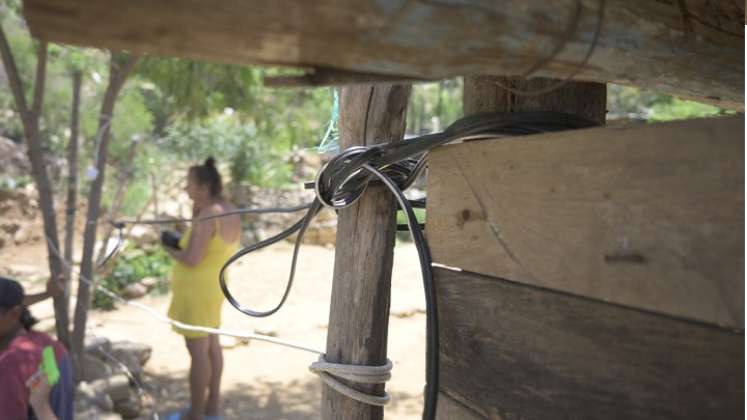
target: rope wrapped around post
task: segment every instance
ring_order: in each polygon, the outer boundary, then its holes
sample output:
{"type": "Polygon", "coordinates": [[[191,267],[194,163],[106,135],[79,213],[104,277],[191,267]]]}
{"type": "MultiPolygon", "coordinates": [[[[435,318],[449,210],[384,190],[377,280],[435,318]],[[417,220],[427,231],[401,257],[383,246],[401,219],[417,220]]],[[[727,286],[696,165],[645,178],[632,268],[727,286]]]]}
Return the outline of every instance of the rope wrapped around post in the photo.
{"type": "Polygon", "coordinates": [[[323,354],[318,361],[311,364],[309,370],[320,377],[323,382],[338,392],[348,397],[363,403],[376,406],[384,406],[390,402],[390,395],[385,391],[383,396],[372,395],[357,390],[339,380],[344,379],[349,381],[367,384],[374,384],[385,383],[391,378],[392,362],[388,358],[385,365],[377,366],[342,364],[327,362],[323,354]]]}

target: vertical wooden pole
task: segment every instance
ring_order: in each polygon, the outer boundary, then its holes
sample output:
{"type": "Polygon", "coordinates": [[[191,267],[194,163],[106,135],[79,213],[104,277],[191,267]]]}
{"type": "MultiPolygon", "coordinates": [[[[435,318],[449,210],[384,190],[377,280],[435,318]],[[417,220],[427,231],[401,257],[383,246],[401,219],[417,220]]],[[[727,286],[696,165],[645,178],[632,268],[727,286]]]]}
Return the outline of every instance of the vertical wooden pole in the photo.
{"type": "Polygon", "coordinates": [[[497,76],[468,76],[464,78],[463,105],[465,116],[486,112],[507,112],[550,111],[563,112],[587,118],[604,125],[606,114],[606,84],[587,82],[569,82],[546,94],[533,96],[526,96],[510,93],[499,85],[509,86],[517,90],[529,92],[543,89],[558,83],[557,79],[538,78],[528,79],[497,76]]]}
{"type": "MultiPolygon", "coordinates": [[[[508,91],[500,86],[507,86],[523,92],[537,91],[558,83],[555,79],[536,78],[531,80],[497,76],[469,76],[464,78],[463,107],[465,116],[486,112],[504,112],[549,111],[563,112],[584,117],[604,125],[606,110],[606,84],[583,82],[571,82],[564,84],[559,88],[542,95],[519,95],[508,91]]],[[[448,420],[455,418],[476,420],[484,417],[480,414],[474,413],[467,407],[446,395],[441,394],[439,398],[439,405],[436,418],[440,420],[448,420]]]]}
{"type": "MultiPolygon", "coordinates": [[[[370,186],[358,202],[340,211],[338,217],[337,238],[326,357],[329,362],[375,365],[385,365],[386,357],[392,262],[395,233],[395,200],[383,186],[370,186]]],[[[342,147],[401,141],[404,135],[406,110],[411,88],[409,85],[363,85],[342,88],[340,123],[342,147]]],[[[322,396],[322,418],[327,420],[383,419],[383,409],[358,402],[324,386],[322,396]]],[[[366,385],[350,384],[361,391],[383,395],[384,384],[366,385]]]]}

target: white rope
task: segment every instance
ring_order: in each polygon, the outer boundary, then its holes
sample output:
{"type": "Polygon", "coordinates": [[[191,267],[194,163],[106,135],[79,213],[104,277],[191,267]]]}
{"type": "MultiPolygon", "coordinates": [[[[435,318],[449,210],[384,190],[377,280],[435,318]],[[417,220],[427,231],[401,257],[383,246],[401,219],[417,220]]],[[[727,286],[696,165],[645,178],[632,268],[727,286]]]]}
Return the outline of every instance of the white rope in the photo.
{"type": "MultiPolygon", "coordinates": [[[[84,282],[99,290],[116,301],[123,304],[137,308],[147,313],[157,321],[168,324],[184,330],[190,331],[229,336],[239,338],[253,339],[279,345],[320,355],[324,355],[324,352],[268,336],[264,335],[247,332],[206,327],[183,323],[170,318],[158,312],[147,306],[140,303],[124,299],[107,288],[83,276],[78,277],[84,282]]],[[[58,250],[47,236],[47,241],[54,254],[59,258],[66,267],[72,268],[68,263],[60,254],[58,250]]]]}
{"type": "Polygon", "coordinates": [[[381,366],[375,366],[344,364],[327,362],[322,354],[318,361],[311,364],[309,370],[320,377],[322,381],[336,391],[348,397],[363,403],[376,406],[383,406],[389,403],[391,399],[388,393],[385,390],[383,396],[372,395],[357,390],[348,385],[341,382],[338,378],[365,384],[372,384],[385,383],[391,378],[392,362],[388,358],[385,365],[381,366]]]}
{"type": "MultiPolygon", "coordinates": [[[[384,392],[384,396],[371,395],[357,390],[341,382],[337,378],[368,384],[384,383],[391,378],[392,362],[388,358],[386,364],[382,366],[373,366],[331,363],[326,361],[324,352],[293,343],[260,334],[199,326],[183,323],[170,318],[143,304],[122,298],[111,290],[79,274],[80,280],[99,290],[119,303],[138,308],[148,314],[157,321],[177,327],[184,330],[229,336],[239,338],[253,339],[265,342],[316,354],[320,356],[318,361],[311,364],[309,370],[320,377],[322,381],[336,391],[348,397],[363,403],[376,406],[383,406],[389,403],[391,398],[388,393],[384,392]]],[[[72,268],[47,236],[46,238],[51,250],[63,263],[67,268],[72,268]]]]}

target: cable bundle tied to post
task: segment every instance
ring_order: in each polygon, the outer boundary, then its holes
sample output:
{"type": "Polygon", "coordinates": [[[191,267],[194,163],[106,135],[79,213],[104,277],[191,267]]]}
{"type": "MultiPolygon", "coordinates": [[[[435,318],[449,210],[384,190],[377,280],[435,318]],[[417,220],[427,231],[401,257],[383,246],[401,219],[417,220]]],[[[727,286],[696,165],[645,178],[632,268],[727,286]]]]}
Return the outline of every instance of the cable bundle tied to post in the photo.
{"type": "MultiPolygon", "coordinates": [[[[423,200],[409,201],[402,192],[410,187],[425,165],[427,152],[434,148],[452,142],[532,134],[593,127],[598,124],[586,119],[564,113],[546,112],[525,112],[521,113],[490,113],[474,115],[457,121],[442,132],[417,137],[402,142],[352,147],[341,152],[321,168],[314,183],[316,197],[309,207],[305,215],[292,226],[281,233],[240,250],[229,259],[221,270],[219,280],[222,291],[231,305],[244,314],[255,317],[264,317],[274,314],[282,307],[287,299],[293,283],[298,255],[303,236],[313,219],[324,206],[339,210],[355,203],[372,182],[384,185],[394,195],[399,207],[403,211],[418,253],[426,299],[426,381],[424,419],[434,419],[437,401],[438,385],[439,344],[438,331],[437,304],[429,249],[412,207],[423,207],[423,200]],[[282,240],[297,233],[294,246],[289,276],[282,298],[274,308],[266,311],[258,311],[241,305],[230,292],[225,279],[226,270],[241,257],[282,240]]],[[[376,405],[386,404],[389,396],[361,396],[359,391],[336,380],[334,386],[326,378],[325,382],[343,394],[363,402],[376,405]]],[[[342,365],[337,364],[334,368],[327,369],[312,365],[312,371],[323,376],[335,376],[342,365]]],[[[382,366],[368,366],[377,370],[382,366]]]]}

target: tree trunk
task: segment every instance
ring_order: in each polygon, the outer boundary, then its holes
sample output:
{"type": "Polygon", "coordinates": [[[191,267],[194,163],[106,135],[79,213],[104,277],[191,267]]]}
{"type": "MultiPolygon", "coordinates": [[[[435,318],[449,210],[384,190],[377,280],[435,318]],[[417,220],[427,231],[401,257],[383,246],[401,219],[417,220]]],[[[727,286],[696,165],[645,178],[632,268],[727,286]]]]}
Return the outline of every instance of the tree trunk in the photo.
{"type": "Polygon", "coordinates": [[[96,161],[97,176],[93,181],[88,197],[88,207],[86,219],[79,285],[74,318],[74,326],[72,344],[73,353],[75,357],[77,381],[83,376],[83,366],[80,362],[83,356],[85,331],[90,300],[90,285],[82,279],[93,280],[94,272],[94,265],[93,256],[101,201],[102,189],[104,184],[107,155],[114,109],[117,97],[127,78],[137,62],[138,56],[129,56],[113,52],[110,61],[110,68],[109,83],[101,107],[99,120],[98,139],[98,150],[96,161]]]}
{"type": "Polygon", "coordinates": [[[65,323],[69,326],[69,305],[72,280],[73,251],[74,247],[74,232],[76,212],[78,188],[78,162],[79,154],[78,150],[79,142],[79,117],[82,74],[81,70],[76,70],[72,73],[73,91],[73,98],[71,116],[71,132],[68,150],[68,184],[67,189],[66,212],[64,246],[64,257],[66,264],[64,268],[65,278],[65,294],[64,305],[65,323]]]}
{"type": "MultiPolygon", "coordinates": [[[[392,266],[395,234],[395,200],[383,186],[370,186],[359,200],[350,207],[339,211],[336,250],[326,357],[329,362],[371,365],[383,365],[387,359],[386,355],[392,266]]],[[[400,141],[404,134],[406,109],[411,86],[391,85],[346,87],[342,89],[340,126],[342,147],[400,141]]],[[[322,416],[325,420],[344,419],[382,419],[384,409],[353,400],[324,385],[322,396],[322,416]]],[[[358,390],[383,396],[384,384],[352,384],[358,390]]]]}
{"type": "MultiPolygon", "coordinates": [[[[128,154],[125,162],[118,169],[118,175],[117,190],[115,193],[109,213],[109,219],[114,220],[119,213],[129,186],[133,173],[132,166],[139,141],[132,141],[128,150],[128,154]]],[[[100,248],[95,261],[102,261],[106,255],[108,247],[108,242],[114,230],[114,225],[108,224],[105,233],[102,238],[100,248]]]]}
{"type": "Polygon", "coordinates": [[[284,0],[224,1],[216,8],[211,1],[175,0],[164,2],[105,0],[24,0],[25,13],[33,35],[52,41],[241,64],[281,65],[314,68],[313,83],[368,82],[417,78],[433,80],[465,75],[496,75],[531,76],[626,84],[744,110],[744,2],[740,0],[480,0],[438,1],[322,0],[307,2],[284,0]],[[178,28],[190,28],[189,34],[178,28]]]}
{"type": "MultiPolygon", "coordinates": [[[[37,62],[32,107],[28,107],[23,91],[23,85],[14,59],[2,27],[0,27],[0,53],[15,103],[22,120],[27,146],[27,154],[31,163],[33,176],[39,196],[39,203],[42,213],[48,256],[49,273],[52,278],[57,279],[63,272],[59,252],[60,247],[58,239],[54,206],[54,199],[49,178],[46,169],[43,146],[39,130],[39,119],[42,109],[46,72],[47,50],[47,42],[40,42],[37,51],[37,62]]],[[[64,297],[55,299],[54,304],[56,319],[56,331],[59,340],[65,344],[69,343],[66,307],[64,297]]]]}

